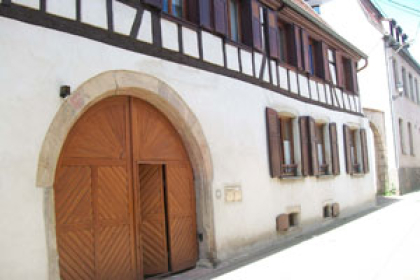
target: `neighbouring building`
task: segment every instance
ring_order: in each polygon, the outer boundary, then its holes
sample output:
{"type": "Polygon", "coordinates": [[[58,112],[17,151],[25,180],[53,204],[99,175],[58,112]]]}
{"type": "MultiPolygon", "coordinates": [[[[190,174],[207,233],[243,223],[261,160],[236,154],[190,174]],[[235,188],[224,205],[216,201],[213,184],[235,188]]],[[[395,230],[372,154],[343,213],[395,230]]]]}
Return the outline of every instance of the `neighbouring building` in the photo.
{"type": "Polygon", "coordinates": [[[363,112],[370,121],[370,125],[374,135],[375,150],[377,191],[379,194],[393,192],[403,194],[419,188],[420,170],[420,148],[415,145],[415,141],[420,137],[420,100],[418,84],[420,77],[420,66],[408,51],[409,41],[402,28],[392,19],[386,18],[370,0],[348,0],[344,1],[328,0],[309,0],[309,4],[316,6],[323,19],[336,29],[339,33],[352,42],[369,56],[369,62],[359,76],[360,91],[363,97],[362,102],[363,112]]]}
{"type": "MultiPolygon", "coordinates": [[[[371,205],[375,200],[373,139],[368,120],[362,112],[357,73],[367,60],[366,55],[335,32],[303,1],[238,0],[142,0],[2,0],[0,6],[0,84],[2,100],[0,104],[0,167],[0,279],[142,279],[154,275],[178,272],[197,265],[209,265],[272,245],[293,233],[292,228],[307,229],[339,215],[345,215],[371,205]]],[[[406,71],[414,74],[413,68],[407,63],[406,71]]],[[[413,121],[412,132],[418,128],[413,121]]]]}

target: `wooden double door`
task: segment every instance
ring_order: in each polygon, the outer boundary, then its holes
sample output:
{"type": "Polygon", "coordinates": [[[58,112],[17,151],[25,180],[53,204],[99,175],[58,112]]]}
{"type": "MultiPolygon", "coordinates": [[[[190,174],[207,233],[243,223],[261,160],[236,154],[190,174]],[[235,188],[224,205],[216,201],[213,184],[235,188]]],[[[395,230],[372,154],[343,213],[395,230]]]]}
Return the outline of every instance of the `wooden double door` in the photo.
{"type": "Polygon", "coordinates": [[[180,271],[194,266],[197,259],[197,250],[195,203],[192,172],[186,151],[177,132],[164,115],[151,105],[141,100],[129,97],[113,97],[104,100],[91,108],[79,119],[70,132],[65,143],[58,163],[54,187],[56,216],[57,244],[59,255],[60,274],[62,279],[140,279],[158,274],[180,271]]]}

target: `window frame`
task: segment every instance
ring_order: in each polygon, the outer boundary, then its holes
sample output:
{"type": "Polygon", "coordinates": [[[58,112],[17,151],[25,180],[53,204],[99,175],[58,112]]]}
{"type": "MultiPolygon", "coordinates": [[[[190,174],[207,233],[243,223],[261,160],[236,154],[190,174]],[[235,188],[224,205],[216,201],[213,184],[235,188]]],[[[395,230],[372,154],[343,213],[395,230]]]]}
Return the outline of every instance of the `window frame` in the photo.
{"type": "Polygon", "coordinates": [[[331,81],[334,86],[337,86],[338,82],[337,65],[337,63],[336,50],[330,47],[328,47],[327,51],[328,69],[331,81]],[[333,78],[332,74],[331,67],[334,67],[334,79],[333,78]],[[330,52],[331,52],[333,60],[330,60],[330,52]],[[334,80],[335,79],[335,82],[334,80]]]}
{"type": "Polygon", "coordinates": [[[413,156],[414,156],[414,146],[413,135],[412,126],[411,122],[407,122],[407,126],[409,142],[409,147],[410,155],[413,156]]]}
{"type": "Polygon", "coordinates": [[[402,67],[402,71],[401,69],[402,75],[402,80],[403,84],[404,96],[409,97],[408,87],[407,82],[407,75],[405,67],[402,67]]]}
{"type": "Polygon", "coordinates": [[[298,165],[296,164],[295,155],[295,149],[294,140],[295,140],[293,132],[294,132],[293,126],[294,124],[294,117],[284,116],[279,116],[280,144],[280,149],[282,149],[282,158],[280,158],[280,164],[283,171],[282,172],[284,176],[297,176],[297,169],[298,165]],[[286,164],[286,152],[284,142],[289,140],[290,144],[290,164],[286,164]],[[285,139],[285,135],[289,135],[291,139],[285,139]],[[288,127],[288,133],[285,132],[288,127]]]}
{"type": "Polygon", "coordinates": [[[349,130],[350,134],[350,138],[349,136],[350,141],[349,145],[350,149],[350,153],[352,157],[351,163],[353,168],[353,172],[357,174],[362,172],[361,164],[360,159],[358,155],[359,146],[358,143],[359,143],[358,138],[358,129],[351,129],[349,130]],[[353,151],[351,150],[353,147],[353,151]]]}
{"type": "Polygon", "coordinates": [[[404,123],[402,119],[403,118],[399,118],[399,130],[400,142],[401,154],[406,155],[405,141],[404,128],[404,123]]]}
{"type": "Polygon", "coordinates": [[[315,123],[315,141],[317,145],[317,153],[318,151],[318,145],[322,145],[322,162],[320,162],[319,155],[318,153],[318,169],[319,175],[325,175],[329,174],[329,161],[327,161],[326,147],[325,134],[326,124],[324,123],[315,123]]]}
{"type": "Polygon", "coordinates": [[[240,0],[228,0],[227,3],[228,26],[228,38],[232,41],[238,43],[242,43],[243,39],[242,38],[242,30],[241,26],[242,22],[241,13],[241,4],[240,0]],[[231,2],[232,2],[236,3],[237,11],[237,16],[236,20],[237,28],[236,33],[237,31],[237,40],[234,39],[232,33],[232,26],[231,7],[231,2]]]}

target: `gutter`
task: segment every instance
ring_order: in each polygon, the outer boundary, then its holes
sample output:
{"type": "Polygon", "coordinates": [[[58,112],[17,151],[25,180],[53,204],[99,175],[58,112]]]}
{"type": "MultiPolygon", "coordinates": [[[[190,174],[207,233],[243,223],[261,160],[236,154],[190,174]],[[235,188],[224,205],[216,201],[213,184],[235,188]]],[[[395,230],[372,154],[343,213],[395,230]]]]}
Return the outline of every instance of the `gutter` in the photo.
{"type": "Polygon", "coordinates": [[[363,52],[355,46],[341,36],[331,28],[328,26],[322,23],[315,17],[314,16],[303,9],[292,0],[283,0],[283,3],[287,6],[294,10],[307,19],[312,23],[329,34],[331,36],[341,43],[347,46],[353,51],[361,57],[367,60],[368,56],[363,52]]]}

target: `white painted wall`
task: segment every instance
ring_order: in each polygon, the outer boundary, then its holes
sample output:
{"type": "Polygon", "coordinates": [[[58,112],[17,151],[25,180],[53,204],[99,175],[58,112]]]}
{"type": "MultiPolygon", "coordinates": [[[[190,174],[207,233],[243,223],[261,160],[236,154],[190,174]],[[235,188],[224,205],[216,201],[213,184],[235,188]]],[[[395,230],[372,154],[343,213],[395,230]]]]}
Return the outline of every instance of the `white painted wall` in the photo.
{"type": "Polygon", "coordinates": [[[395,145],[392,121],[392,115],[390,97],[390,90],[388,78],[388,63],[390,63],[389,57],[386,53],[385,45],[383,40],[384,32],[380,27],[375,27],[368,19],[362,9],[358,0],[349,0],[343,1],[335,0],[331,0],[322,5],[321,10],[321,16],[341,35],[369,56],[368,59],[368,67],[364,70],[358,73],[358,77],[361,100],[361,107],[380,111],[384,112],[386,133],[385,137],[388,150],[388,164],[390,184],[398,188],[398,155],[396,155],[395,145]]]}
{"type": "MultiPolygon", "coordinates": [[[[35,176],[40,149],[48,128],[62,102],[58,95],[60,85],[70,85],[73,90],[89,79],[104,71],[125,69],[146,73],[159,78],[177,91],[196,115],[202,127],[210,148],[214,171],[213,193],[231,185],[241,185],[243,202],[227,203],[222,199],[214,198],[216,237],[219,258],[223,259],[232,255],[239,248],[259,240],[276,238],[275,217],[293,206],[301,206],[301,219],[304,224],[321,220],[323,202],[329,200],[339,203],[344,211],[372,201],[375,191],[372,173],[362,177],[351,177],[345,174],[342,123],[353,123],[367,128],[366,120],[360,117],[328,110],[321,107],[304,103],[247,83],[156,58],[120,49],[75,36],[6,19],[0,18],[0,31],[0,60],[5,67],[0,67],[0,135],[0,214],[0,279],[21,279],[46,280],[47,276],[46,240],[43,217],[43,190],[35,187],[35,176]],[[266,132],[265,109],[268,105],[281,111],[285,106],[291,108],[299,115],[315,115],[320,118],[329,118],[337,123],[338,132],[341,173],[337,178],[289,180],[270,179],[269,173],[266,132]]],[[[213,46],[205,34],[203,40],[208,42],[218,53],[219,44],[213,46]]],[[[215,53],[208,53],[208,57],[220,55],[215,53]]]]}

